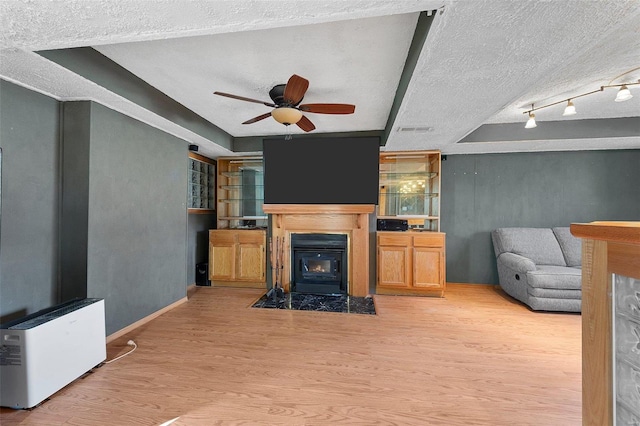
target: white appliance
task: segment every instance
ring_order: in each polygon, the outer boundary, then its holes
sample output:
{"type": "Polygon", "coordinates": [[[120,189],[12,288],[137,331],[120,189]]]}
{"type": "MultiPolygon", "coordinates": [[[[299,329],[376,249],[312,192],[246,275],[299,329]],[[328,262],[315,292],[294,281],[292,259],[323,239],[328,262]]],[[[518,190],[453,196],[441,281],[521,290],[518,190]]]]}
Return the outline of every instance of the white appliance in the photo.
{"type": "Polygon", "coordinates": [[[106,337],[104,299],[81,299],[68,302],[27,316],[3,325],[0,329],[0,406],[21,409],[27,409],[35,406],[96,366],[106,360],[106,337]]]}

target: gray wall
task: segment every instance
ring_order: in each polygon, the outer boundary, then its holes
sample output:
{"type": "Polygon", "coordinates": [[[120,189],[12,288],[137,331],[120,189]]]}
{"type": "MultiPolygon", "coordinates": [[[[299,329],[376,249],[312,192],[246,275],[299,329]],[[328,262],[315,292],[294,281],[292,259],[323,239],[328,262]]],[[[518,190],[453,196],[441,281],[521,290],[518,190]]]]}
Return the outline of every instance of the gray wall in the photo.
{"type": "Polygon", "coordinates": [[[108,335],[186,296],[186,263],[187,221],[186,194],[188,174],[188,144],[184,141],[93,102],[91,112],[90,169],[87,267],[87,296],[105,298],[108,335]]]}
{"type": "Polygon", "coordinates": [[[442,165],[441,231],[446,233],[447,282],[498,284],[498,279],[490,231],[499,227],[537,227],[568,226],[573,223],[601,220],[640,220],[640,150],[619,150],[615,151],[593,151],[460,155],[448,155],[442,165]]]}
{"type": "Polygon", "coordinates": [[[4,81],[0,79],[0,146],[2,150],[2,208],[0,223],[0,321],[5,322],[28,314],[56,303],[58,295],[57,280],[58,233],[59,137],[59,103],[48,97],[4,81]]]}
{"type": "Polygon", "coordinates": [[[62,104],[62,135],[61,139],[62,151],[61,171],[62,181],[61,191],[60,264],[60,299],[64,301],[87,297],[87,270],[89,201],[91,129],[91,102],[66,102],[62,104]]]}
{"type": "Polygon", "coordinates": [[[3,152],[2,231],[0,265],[0,316],[3,322],[48,307],[84,290],[88,297],[105,298],[107,334],[111,334],[186,296],[187,276],[187,223],[186,194],[188,174],[188,143],[100,105],[90,102],[65,103],[66,112],[75,111],[65,117],[65,163],[58,154],[62,145],[58,102],[1,80],[1,132],[3,152]],[[58,262],[64,263],[62,253],[73,254],[74,258],[64,260],[65,274],[71,281],[58,280],[58,262]],[[73,282],[86,276],[86,289],[73,282]],[[74,241],[87,249],[68,248],[74,241]],[[65,231],[58,237],[58,226],[65,231]],[[59,210],[66,213],[63,218],[58,215],[59,210]]]}

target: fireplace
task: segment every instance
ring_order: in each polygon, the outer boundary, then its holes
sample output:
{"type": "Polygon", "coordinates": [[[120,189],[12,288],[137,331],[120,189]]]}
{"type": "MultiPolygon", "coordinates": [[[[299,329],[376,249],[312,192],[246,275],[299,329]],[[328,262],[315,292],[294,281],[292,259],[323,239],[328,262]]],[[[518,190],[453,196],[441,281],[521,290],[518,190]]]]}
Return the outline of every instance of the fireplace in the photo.
{"type": "MultiPolygon", "coordinates": [[[[285,292],[292,291],[292,254],[290,236],[294,234],[316,233],[343,234],[347,236],[348,246],[346,253],[348,264],[346,286],[347,295],[362,297],[369,295],[370,282],[369,265],[371,253],[369,243],[369,217],[374,211],[376,205],[367,205],[345,204],[341,205],[291,204],[263,204],[263,211],[270,215],[270,226],[273,240],[279,238],[284,244],[282,263],[281,285],[285,292]]],[[[274,276],[273,283],[278,280],[274,276]]]]}
{"type": "Polygon", "coordinates": [[[291,254],[291,278],[291,291],[299,293],[322,294],[347,294],[348,272],[348,259],[347,250],[348,242],[346,234],[315,233],[292,233],[290,238],[291,254]]]}

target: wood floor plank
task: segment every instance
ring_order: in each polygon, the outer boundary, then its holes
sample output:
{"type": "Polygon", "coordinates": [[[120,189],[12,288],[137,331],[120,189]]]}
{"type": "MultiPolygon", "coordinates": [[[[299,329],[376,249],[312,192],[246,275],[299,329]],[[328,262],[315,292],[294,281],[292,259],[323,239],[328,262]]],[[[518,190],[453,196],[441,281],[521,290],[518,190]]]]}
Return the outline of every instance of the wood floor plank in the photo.
{"type": "Polygon", "coordinates": [[[108,360],[128,351],[127,340],[134,340],[138,346],[135,352],[110,364],[105,364],[55,394],[33,410],[0,409],[1,425],[159,425],[178,416],[173,425],[485,425],[581,425],[581,318],[580,314],[533,312],[493,286],[449,284],[444,298],[374,295],[377,315],[262,309],[251,308],[251,304],[261,296],[262,290],[243,288],[200,287],[190,292],[189,300],[108,344],[108,360]]]}

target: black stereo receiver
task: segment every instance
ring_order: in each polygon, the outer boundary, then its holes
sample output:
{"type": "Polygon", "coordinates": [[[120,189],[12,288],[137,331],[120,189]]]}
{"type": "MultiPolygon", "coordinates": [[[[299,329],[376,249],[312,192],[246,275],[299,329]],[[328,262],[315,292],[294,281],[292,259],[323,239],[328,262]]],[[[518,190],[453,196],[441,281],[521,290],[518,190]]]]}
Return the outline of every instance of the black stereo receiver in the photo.
{"type": "Polygon", "coordinates": [[[400,219],[377,219],[377,231],[404,231],[408,230],[408,221],[400,219]]]}

